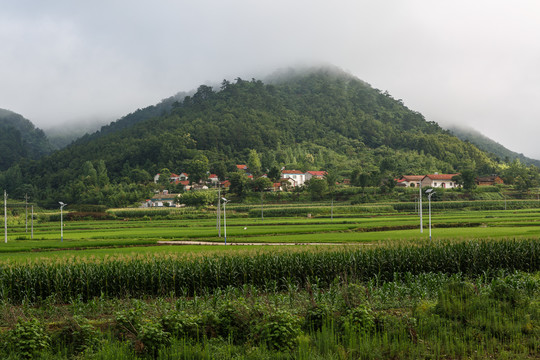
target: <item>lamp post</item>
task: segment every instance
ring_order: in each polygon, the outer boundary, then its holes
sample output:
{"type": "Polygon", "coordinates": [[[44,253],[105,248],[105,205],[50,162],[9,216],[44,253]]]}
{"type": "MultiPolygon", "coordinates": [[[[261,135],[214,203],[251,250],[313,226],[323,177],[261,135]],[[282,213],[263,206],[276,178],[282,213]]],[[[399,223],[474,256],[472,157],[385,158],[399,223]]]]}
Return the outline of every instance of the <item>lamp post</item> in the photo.
{"type": "Polygon", "coordinates": [[[217,209],[217,223],[218,237],[221,237],[221,199],[220,188],[218,188],[218,192],[217,209]]]}
{"type": "Polygon", "coordinates": [[[226,198],[221,198],[221,199],[223,202],[223,209],[224,227],[224,244],[227,245],[227,240],[226,223],[226,205],[228,201],[226,198]]]}
{"type": "Polygon", "coordinates": [[[435,195],[435,191],[433,191],[433,189],[429,188],[431,189],[426,190],[426,194],[428,194],[429,219],[429,237],[430,241],[432,239],[431,230],[431,198],[434,193],[435,195]]]}
{"type": "Polygon", "coordinates": [[[61,242],[63,242],[63,208],[68,204],[62,203],[64,202],[59,202],[60,206],[61,214],[61,242]]]}
{"type": "Polygon", "coordinates": [[[420,181],[419,184],[419,206],[420,224],[420,233],[423,233],[423,222],[422,215],[423,217],[422,204],[422,181],[420,181]]]}
{"type": "Polygon", "coordinates": [[[5,190],[4,191],[4,219],[5,237],[5,243],[7,243],[7,194],[5,190]]]}

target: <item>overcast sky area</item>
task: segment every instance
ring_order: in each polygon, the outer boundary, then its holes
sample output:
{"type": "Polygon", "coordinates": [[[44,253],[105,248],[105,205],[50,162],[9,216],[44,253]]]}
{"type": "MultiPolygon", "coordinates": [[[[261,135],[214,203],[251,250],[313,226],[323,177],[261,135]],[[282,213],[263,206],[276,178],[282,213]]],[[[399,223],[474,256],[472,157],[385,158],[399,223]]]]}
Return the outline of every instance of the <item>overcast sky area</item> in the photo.
{"type": "Polygon", "coordinates": [[[403,101],[408,107],[425,115],[426,119],[443,125],[456,124],[472,127],[512,150],[540,160],[540,147],[537,140],[540,131],[540,2],[516,0],[435,1],[431,0],[342,1],[296,0],[169,0],[147,1],[96,0],[83,2],[67,0],[0,0],[0,107],[19,113],[43,129],[63,123],[87,121],[111,121],[182,91],[194,90],[201,84],[215,84],[224,80],[262,78],[280,68],[321,63],[333,64],[403,101]]]}

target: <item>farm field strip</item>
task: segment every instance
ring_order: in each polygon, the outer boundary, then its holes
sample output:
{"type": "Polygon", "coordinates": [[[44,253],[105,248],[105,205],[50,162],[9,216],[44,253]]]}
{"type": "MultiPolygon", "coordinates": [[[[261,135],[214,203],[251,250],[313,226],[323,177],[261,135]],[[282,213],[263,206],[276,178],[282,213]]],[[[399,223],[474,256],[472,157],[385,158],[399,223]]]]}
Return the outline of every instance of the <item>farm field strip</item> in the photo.
{"type": "MultiPolygon", "coordinates": [[[[59,222],[51,222],[34,224],[34,240],[30,240],[30,232],[25,232],[24,224],[8,228],[8,244],[0,244],[0,259],[9,257],[18,252],[25,254],[38,251],[58,251],[76,249],[80,252],[87,248],[92,251],[100,247],[106,247],[105,252],[112,251],[111,247],[133,247],[131,251],[140,252],[152,251],[159,240],[185,240],[222,242],[224,237],[218,238],[215,219],[178,219],[142,220],[133,221],[113,220],[97,221],[93,220],[64,222],[64,242],[59,242],[59,222]]],[[[228,242],[281,243],[309,243],[313,242],[330,243],[358,243],[401,240],[420,240],[428,238],[428,216],[424,215],[424,233],[419,232],[419,217],[415,214],[380,214],[367,217],[306,218],[298,217],[260,219],[240,217],[227,219],[227,228],[228,242]]],[[[433,214],[433,240],[480,238],[534,238],[540,236],[540,212],[536,209],[514,211],[458,211],[433,214]]],[[[169,250],[173,253],[186,251],[177,246],[169,250]]],[[[203,247],[196,251],[204,252],[203,247]]]]}

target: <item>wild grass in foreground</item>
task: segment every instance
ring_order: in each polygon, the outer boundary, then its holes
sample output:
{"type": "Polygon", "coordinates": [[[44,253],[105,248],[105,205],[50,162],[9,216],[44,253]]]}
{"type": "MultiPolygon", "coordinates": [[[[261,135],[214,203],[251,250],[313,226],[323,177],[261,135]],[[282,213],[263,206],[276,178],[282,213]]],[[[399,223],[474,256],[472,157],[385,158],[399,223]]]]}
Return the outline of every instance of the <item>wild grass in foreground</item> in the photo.
{"type": "Polygon", "coordinates": [[[76,300],[61,307],[48,304],[40,306],[2,304],[0,321],[5,330],[2,336],[8,340],[0,345],[0,357],[7,359],[35,358],[44,359],[128,359],[138,358],[173,359],[439,359],[457,358],[536,359],[540,351],[537,341],[540,335],[540,274],[498,272],[493,278],[484,277],[468,278],[460,274],[429,273],[416,276],[408,274],[388,282],[381,282],[377,279],[359,283],[336,279],[325,288],[313,282],[304,291],[291,283],[285,291],[264,291],[252,286],[232,287],[209,294],[186,298],[118,299],[95,298],[87,302],[76,300]]]}

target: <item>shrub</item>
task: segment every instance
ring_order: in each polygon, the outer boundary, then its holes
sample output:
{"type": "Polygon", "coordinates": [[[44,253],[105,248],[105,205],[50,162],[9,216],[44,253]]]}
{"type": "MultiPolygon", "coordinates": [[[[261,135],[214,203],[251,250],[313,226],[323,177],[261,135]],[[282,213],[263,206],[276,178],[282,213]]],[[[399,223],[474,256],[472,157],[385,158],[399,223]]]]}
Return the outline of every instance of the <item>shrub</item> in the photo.
{"type": "Polygon", "coordinates": [[[217,311],[218,321],[218,335],[225,337],[231,337],[236,342],[243,342],[248,337],[250,330],[250,310],[243,300],[241,298],[240,301],[228,301],[221,305],[217,311]]]}
{"type": "Polygon", "coordinates": [[[25,321],[19,319],[14,329],[7,332],[7,339],[9,346],[11,346],[14,352],[18,354],[22,358],[32,358],[39,352],[49,347],[50,340],[49,336],[46,332],[45,327],[36,319],[25,321]]]}
{"type": "Polygon", "coordinates": [[[157,355],[160,348],[165,347],[169,345],[171,341],[171,334],[163,330],[163,329],[160,323],[149,322],[139,326],[137,339],[136,346],[136,351],[140,353],[150,354],[154,357],[157,355]]]}
{"type": "Polygon", "coordinates": [[[371,310],[366,306],[359,306],[352,309],[347,312],[343,319],[343,323],[346,333],[352,332],[362,334],[368,334],[374,331],[375,327],[375,319],[373,314],[371,310]]]}
{"type": "Polygon", "coordinates": [[[176,338],[180,339],[186,337],[193,338],[197,338],[199,334],[199,326],[200,318],[186,314],[185,312],[178,311],[174,311],[168,313],[161,317],[160,323],[164,331],[169,333],[176,338]]]}
{"type": "Polygon", "coordinates": [[[55,342],[58,342],[61,346],[71,348],[71,353],[77,355],[87,350],[96,348],[100,342],[100,333],[90,324],[86,318],[76,316],[67,320],[65,325],[55,337],[55,342]]]}
{"type": "Polygon", "coordinates": [[[297,339],[300,334],[301,336],[300,321],[297,317],[286,311],[279,309],[264,316],[261,322],[256,328],[260,341],[265,344],[271,349],[276,349],[282,351],[292,350],[297,344],[297,339]]]}
{"type": "Polygon", "coordinates": [[[321,329],[323,325],[332,320],[333,316],[333,311],[328,305],[322,304],[316,304],[308,308],[305,317],[305,322],[304,326],[306,330],[311,331],[317,331],[321,329]]]}
{"type": "Polygon", "coordinates": [[[523,291],[516,288],[507,283],[503,280],[499,279],[495,279],[491,286],[490,297],[496,300],[502,301],[507,303],[513,307],[522,307],[528,305],[529,299],[524,295],[523,291]]]}

